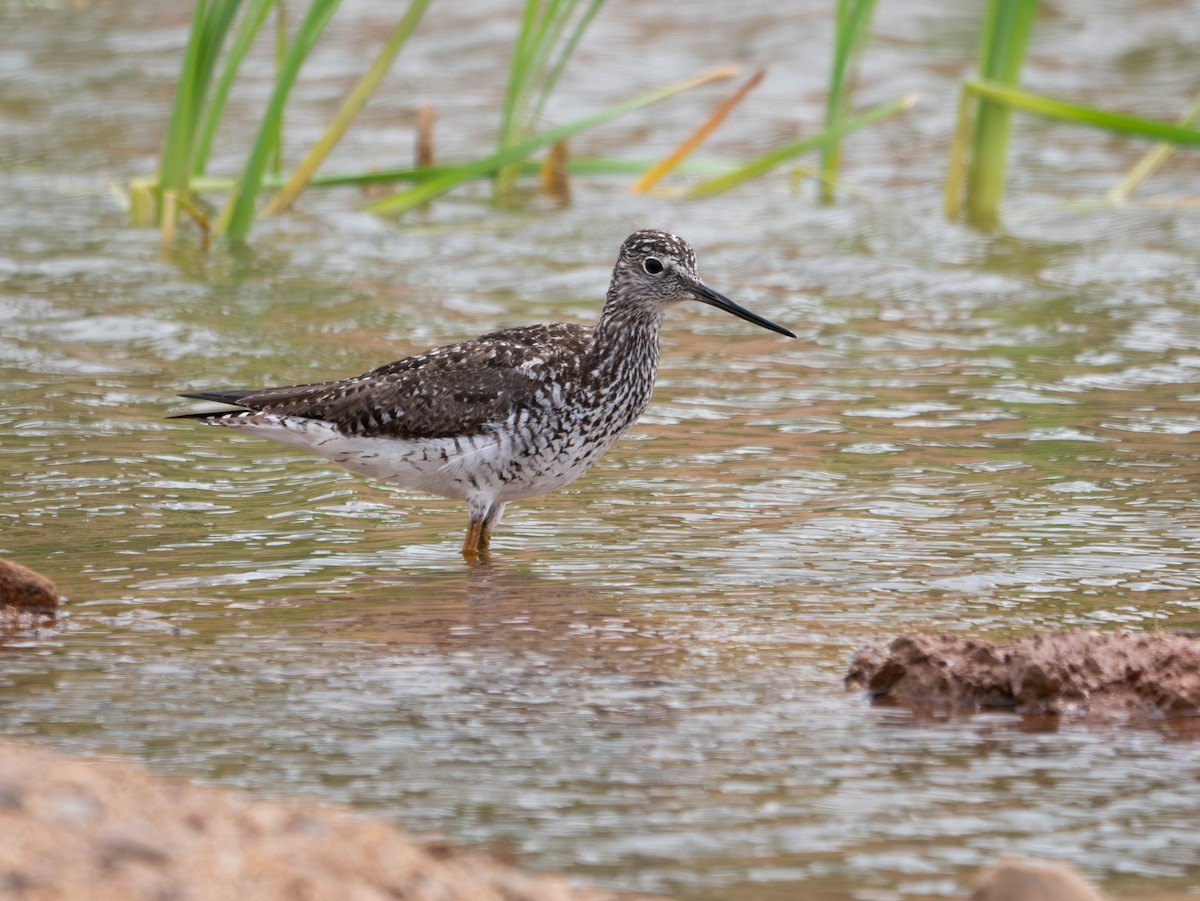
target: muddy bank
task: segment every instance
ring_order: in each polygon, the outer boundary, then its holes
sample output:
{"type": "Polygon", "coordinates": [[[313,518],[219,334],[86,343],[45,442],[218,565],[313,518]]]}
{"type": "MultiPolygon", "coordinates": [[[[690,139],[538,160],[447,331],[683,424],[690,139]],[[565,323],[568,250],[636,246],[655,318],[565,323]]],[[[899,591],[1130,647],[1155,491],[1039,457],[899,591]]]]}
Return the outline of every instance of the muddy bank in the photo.
{"type": "MultiPolygon", "coordinates": [[[[226,901],[237,897],[261,901],[396,901],[656,901],[649,896],[618,895],[569,886],[561,877],[534,875],[492,858],[462,852],[443,843],[417,841],[389,823],[317,805],[254,800],[238,792],[154,775],[129,762],[69,756],[41,747],[0,742],[0,898],[29,901],[226,901]]],[[[1104,901],[1105,896],[1067,863],[1004,857],[982,872],[964,901],[1104,901]]],[[[1153,895],[1153,901],[1185,901],[1186,893],[1153,895]]]]}
{"type": "Polygon", "coordinates": [[[320,807],[259,801],[231,791],[151,775],[126,762],[71,758],[43,748],[0,743],[0,897],[34,901],[73,899],[95,901],[246,899],[297,901],[334,898],[363,901],[403,898],[412,901],[596,901],[616,896],[568,886],[561,878],[528,874],[502,863],[437,844],[419,843],[388,823],[320,807]]]}
{"type": "Polygon", "coordinates": [[[847,689],[867,691],[875,700],[919,706],[964,709],[1001,708],[1021,713],[1109,715],[1156,719],[1195,716],[1200,712],[1200,638],[1178,633],[1066,631],[1033,635],[1003,644],[955,635],[911,634],[863,647],[853,655],[845,682],[847,689]]]}

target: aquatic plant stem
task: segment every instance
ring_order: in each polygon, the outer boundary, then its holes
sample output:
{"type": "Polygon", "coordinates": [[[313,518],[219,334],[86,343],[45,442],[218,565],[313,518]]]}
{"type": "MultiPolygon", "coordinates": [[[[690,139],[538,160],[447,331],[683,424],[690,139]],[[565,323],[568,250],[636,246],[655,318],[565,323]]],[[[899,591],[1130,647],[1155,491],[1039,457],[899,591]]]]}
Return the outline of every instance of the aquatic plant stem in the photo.
{"type": "MultiPolygon", "coordinates": [[[[603,4],[603,0],[591,0],[578,15],[579,0],[526,0],[513,52],[501,117],[497,151],[502,152],[527,138],[534,130],[541,113],[561,74],[588,26],[603,4]]],[[[514,185],[517,171],[509,164],[496,171],[494,192],[501,199],[509,194],[514,185]]]]}
{"type": "Polygon", "coordinates": [[[195,141],[196,127],[208,91],[216,61],[226,33],[241,0],[197,0],[194,11],[158,172],[159,222],[164,245],[169,246],[174,240],[178,203],[165,201],[169,193],[176,199],[187,197],[190,191],[189,182],[196,145],[195,141]]]}
{"type": "Polygon", "coordinates": [[[277,130],[287,98],[302,66],[313,46],[337,8],[339,0],[313,0],[300,24],[283,60],[254,144],[248,157],[241,177],[222,212],[215,229],[218,235],[235,240],[243,239],[248,232],[254,217],[256,200],[272,148],[277,145],[277,130]]]}
{"type": "MultiPolygon", "coordinates": [[[[1045,118],[1097,128],[1126,136],[1151,139],[1173,145],[1200,146],[1200,131],[1185,124],[1172,124],[1095,108],[1024,91],[1004,85],[981,80],[964,82],[960,104],[958,124],[951,149],[946,186],[945,211],[951,219],[960,212],[958,187],[961,183],[962,160],[965,153],[966,133],[969,128],[969,114],[964,110],[979,97],[1010,110],[1018,110],[1045,118]]],[[[1200,119],[1200,109],[1192,109],[1184,121],[1200,119]]]]}
{"type": "MultiPolygon", "coordinates": [[[[1150,149],[1143,157],[1129,172],[1107,195],[1110,202],[1118,203],[1126,201],[1137,186],[1161,166],[1175,149],[1173,145],[1163,142],[1150,149]]],[[[1192,126],[1200,117],[1200,97],[1198,97],[1179,121],[1180,126],[1192,126]]]]}
{"type": "Polygon", "coordinates": [[[966,82],[965,88],[973,94],[1041,117],[1093,127],[1125,135],[1159,140],[1177,145],[1200,146],[1200,129],[1113,112],[1057,99],[1008,87],[1004,85],[980,80],[966,82]]]}
{"type": "Polygon", "coordinates": [[[371,211],[380,214],[400,214],[435,198],[466,182],[495,171],[502,166],[519,161],[535,151],[554,144],[582,131],[596,127],[635,110],[669,98],[682,92],[716,80],[735,76],[740,71],[735,68],[722,68],[683,82],[616,104],[580,120],[549,130],[482,159],[455,167],[404,192],[380,200],[368,207],[371,211]]]}
{"type": "MultiPolygon", "coordinates": [[[[968,222],[981,227],[991,227],[997,222],[999,202],[1002,196],[1012,112],[1010,106],[976,92],[977,99],[966,171],[965,207],[968,222]]],[[[989,0],[982,32],[978,71],[980,80],[1011,87],[1018,83],[1037,9],[1037,0],[989,0]]]]}
{"type": "Polygon", "coordinates": [[[213,141],[231,89],[244,58],[277,0],[249,0],[249,4],[241,20],[196,130],[191,171],[193,178],[201,176],[205,173],[213,141]]]}
{"type": "Polygon", "coordinates": [[[291,173],[281,188],[271,199],[260,215],[270,216],[287,209],[311,180],[316,171],[344,134],[355,117],[373,94],[426,11],[430,0],[412,0],[408,9],[369,68],[346,99],[325,132],[291,173]]]}
{"type": "MultiPolygon", "coordinates": [[[[875,7],[875,0],[838,0],[835,33],[835,40],[825,112],[824,125],[828,130],[844,118],[849,108],[850,91],[849,82],[857,63],[860,51],[869,34],[875,7]]],[[[822,148],[820,171],[820,199],[822,203],[832,203],[840,165],[840,140],[833,140],[822,148]]]]}

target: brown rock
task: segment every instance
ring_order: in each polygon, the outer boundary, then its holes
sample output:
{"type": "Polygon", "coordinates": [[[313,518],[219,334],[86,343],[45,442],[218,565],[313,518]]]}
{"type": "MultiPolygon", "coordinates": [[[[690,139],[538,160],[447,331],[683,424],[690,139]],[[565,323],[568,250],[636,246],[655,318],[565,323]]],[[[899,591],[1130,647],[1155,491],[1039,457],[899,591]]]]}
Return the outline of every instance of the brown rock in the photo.
{"type": "Polygon", "coordinates": [[[127,901],[133,899],[300,901],[320,899],[434,901],[604,901],[613,895],[571,887],[559,877],[535,875],[438,843],[435,854],[391,824],[312,805],[291,805],[255,800],[235,792],[153,776],[126,762],[75,759],[41,748],[0,743],[0,896],[32,901],[127,901]]]}
{"type": "Polygon", "coordinates": [[[979,878],[969,901],[1103,901],[1103,896],[1073,868],[1063,863],[1015,858],[1002,858],[979,878]]]}
{"type": "Polygon", "coordinates": [[[1200,714],[1200,639],[1176,633],[1066,631],[1036,634],[1004,644],[954,635],[911,634],[865,647],[853,654],[845,681],[847,689],[865,689],[874,699],[920,706],[942,706],[962,709],[1009,708],[1021,713],[1123,713],[1159,718],[1200,714]]]}
{"type": "Polygon", "coordinates": [[[59,607],[59,596],[53,581],[26,567],[4,558],[0,558],[0,607],[8,606],[19,610],[52,612],[59,607]]]}

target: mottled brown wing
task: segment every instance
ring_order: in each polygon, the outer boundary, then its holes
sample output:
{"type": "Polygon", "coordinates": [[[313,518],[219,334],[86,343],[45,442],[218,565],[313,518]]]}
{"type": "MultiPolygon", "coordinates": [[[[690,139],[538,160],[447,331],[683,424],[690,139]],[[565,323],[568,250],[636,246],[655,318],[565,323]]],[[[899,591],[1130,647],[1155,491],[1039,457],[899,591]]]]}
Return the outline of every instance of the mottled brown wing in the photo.
{"type": "Polygon", "coordinates": [[[430,372],[414,371],[394,373],[367,381],[360,378],[315,385],[269,389],[239,398],[236,405],[253,410],[323,420],[336,424],[345,434],[410,439],[449,437],[483,432],[490,425],[506,420],[512,413],[536,403],[537,381],[519,371],[490,369],[462,369],[430,372]]]}
{"type": "MultiPolygon", "coordinates": [[[[202,392],[183,395],[235,405],[245,409],[333,422],[347,434],[408,439],[437,438],[478,433],[518,412],[547,403],[547,381],[568,377],[568,371],[577,367],[589,330],[582,326],[553,324],[510,329],[393,362],[357,377],[329,382],[262,389],[202,392]]],[[[185,414],[195,419],[224,414],[185,414]]]]}

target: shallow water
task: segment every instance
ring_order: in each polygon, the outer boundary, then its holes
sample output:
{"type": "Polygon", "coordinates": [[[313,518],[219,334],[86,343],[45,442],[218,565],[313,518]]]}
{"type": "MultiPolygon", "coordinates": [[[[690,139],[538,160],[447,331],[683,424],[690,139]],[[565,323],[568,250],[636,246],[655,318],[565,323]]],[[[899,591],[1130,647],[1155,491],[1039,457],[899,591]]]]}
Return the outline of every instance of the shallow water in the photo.
{"type": "MultiPolygon", "coordinates": [[[[370,218],[353,192],[314,195],[288,220],[263,223],[248,253],[158,255],[155,234],[128,228],[108,186],[152,169],[190,3],[131,10],[0,3],[0,553],[52,575],[69,599],[63,626],[6,645],[0,687],[3,732],[79,751],[121,752],[154,767],[275,795],[349,803],[460,842],[513,849],[525,863],[616,888],[660,891],[682,898],[943,898],[961,890],[977,866],[1006,851],[1070,859],[1120,897],[1200,884],[1200,746],[1171,730],[1053,723],[999,715],[918,719],[841,692],[846,656],[867,639],[908,629],[944,629],[1000,637],[1046,628],[1200,626],[1200,412],[1200,217],[1188,207],[1105,209],[1092,203],[1139,157],[1141,145],[1018,119],[1004,231],[987,236],[941,220],[939,188],[956,78],[970,67],[975,21],[938,4],[881,6],[877,40],[863,67],[863,104],[919,89],[923,105],[847,145],[851,197],[825,209],[778,177],[702,204],[627,196],[622,181],[577,183],[572,206],[497,214],[469,190],[398,224],[370,218]],[[669,227],[692,240],[709,283],[800,334],[793,343],[707,309],[677,310],[665,327],[663,372],[648,416],[605,460],[570,489],[510,507],[488,566],[462,565],[463,508],[365,482],[283,447],[167,419],[179,390],[301,381],[356,372],[420,349],[520,322],[594,317],[620,239],[639,226],[669,227]]],[[[744,158],[819,120],[830,20],[823,3],[778,23],[765,2],[739,5],[736,18],[698,2],[674,5],[669,28],[650,4],[605,9],[550,112],[557,119],[730,60],[771,65],[767,81],[708,148],[713,155],[744,158]]],[[[1179,55],[1200,38],[1188,6],[1074,3],[1039,24],[1028,84],[1087,102],[1173,118],[1190,100],[1179,55]]],[[[412,108],[438,104],[442,154],[466,153],[490,140],[496,98],[476,88],[502,62],[512,16],[431,19],[330,169],[393,165],[410,157],[412,108]]],[[[298,143],[315,134],[373,43],[372,10],[349,3],[288,124],[298,143]]],[[[654,156],[699,121],[727,88],[717,87],[574,142],[576,152],[654,156]]],[[[1143,191],[1165,199],[1194,193],[1197,157],[1180,154],[1143,191]]],[[[249,134],[255,107],[248,96],[237,136],[249,134]]]]}

